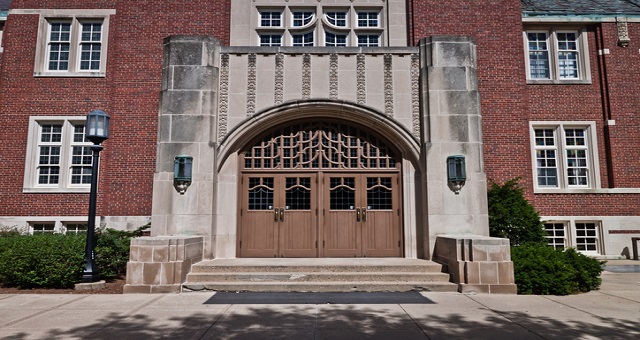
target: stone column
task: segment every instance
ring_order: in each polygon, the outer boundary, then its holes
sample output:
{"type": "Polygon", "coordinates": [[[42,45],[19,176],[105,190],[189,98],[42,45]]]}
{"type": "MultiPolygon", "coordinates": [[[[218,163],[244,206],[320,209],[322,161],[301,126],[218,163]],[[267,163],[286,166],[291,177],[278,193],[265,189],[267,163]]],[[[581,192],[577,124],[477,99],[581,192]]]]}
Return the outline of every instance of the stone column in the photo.
{"type": "Polygon", "coordinates": [[[220,41],[216,38],[200,36],[172,36],[164,39],[163,72],[162,88],[159,112],[156,171],[154,176],[151,236],[181,235],[201,235],[204,239],[204,258],[210,258],[212,253],[213,205],[217,173],[215,168],[217,131],[217,94],[219,70],[220,41]],[[193,157],[193,182],[184,195],[178,194],[173,187],[174,157],[178,155],[189,155],[193,157]]]}
{"type": "Polygon", "coordinates": [[[488,236],[488,220],[486,190],[486,178],[483,167],[483,159],[480,102],[477,83],[476,46],[472,38],[456,36],[434,36],[420,40],[421,67],[421,118],[422,158],[425,162],[427,191],[427,212],[429,243],[427,249],[433,250],[437,234],[468,234],[488,236]],[[466,160],[467,182],[458,195],[454,194],[447,186],[447,157],[452,155],[463,155],[466,160]]]}

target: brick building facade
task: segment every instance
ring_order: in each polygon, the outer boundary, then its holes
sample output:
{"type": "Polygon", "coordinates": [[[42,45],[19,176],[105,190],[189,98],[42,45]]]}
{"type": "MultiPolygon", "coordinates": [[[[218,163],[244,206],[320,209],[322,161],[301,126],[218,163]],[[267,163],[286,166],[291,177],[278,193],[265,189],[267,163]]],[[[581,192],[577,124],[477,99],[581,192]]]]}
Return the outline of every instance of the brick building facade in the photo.
{"type": "MultiPolygon", "coordinates": [[[[320,216],[337,204],[330,199],[338,187],[353,189],[345,179],[389,191],[389,206],[383,209],[397,211],[387,235],[398,247],[391,256],[432,259],[435,255],[437,235],[487,235],[486,180],[500,182],[519,177],[528,198],[542,215],[554,246],[574,248],[601,257],[630,256],[630,236],[640,236],[640,147],[639,97],[636,80],[640,78],[640,3],[636,0],[601,1],[489,0],[477,1],[383,0],[323,1],[57,1],[17,0],[0,2],[0,124],[6,132],[0,135],[0,225],[27,228],[30,232],[78,230],[86,220],[88,195],[86,142],[80,137],[85,116],[91,110],[102,109],[111,115],[111,135],[101,156],[97,215],[105,226],[130,230],[152,221],[152,235],[202,235],[203,258],[286,256],[287,252],[262,245],[254,252],[241,250],[250,243],[248,211],[281,209],[277,202],[253,209],[245,195],[259,195],[246,182],[273,193],[295,174],[294,186],[312,192],[311,213],[320,216]],[[375,151],[375,167],[359,162],[331,167],[340,157],[317,151],[328,163],[292,166],[289,173],[270,163],[259,143],[280,143],[294,131],[351,138],[375,151]],[[173,156],[186,153],[194,157],[194,182],[183,197],[172,189],[173,156]],[[467,182],[457,196],[447,186],[446,158],[452,155],[466,156],[467,182]],[[306,186],[300,172],[318,184],[306,186]]],[[[312,223],[315,236],[299,242],[317,242],[309,257],[333,256],[317,245],[332,238],[330,217],[317,217],[312,223]]],[[[343,209],[368,211],[375,221],[375,204],[357,203],[343,209]]],[[[364,150],[332,145],[336,153],[366,156],[364,150]]],[[[295,215],[286,200],[279,214],[295,215]]],[[[365,246],[358,244],[359,253],[343,256],[367,256],[365,246]]],[[[373,254],[385,247],[372,246],[373,254]]]]}

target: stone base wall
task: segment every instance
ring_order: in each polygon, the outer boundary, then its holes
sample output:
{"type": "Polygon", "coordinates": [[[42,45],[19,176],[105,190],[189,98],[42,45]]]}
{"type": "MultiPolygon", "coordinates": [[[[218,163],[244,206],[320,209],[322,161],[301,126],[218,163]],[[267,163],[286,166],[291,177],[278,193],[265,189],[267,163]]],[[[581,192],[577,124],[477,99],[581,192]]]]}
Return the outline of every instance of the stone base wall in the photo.
{"type": "Polygon", "coordinates": [[[515,284],[513,264],[510,258],[510,245],[508,239],[471,235],[439,235],[436,240],[433,260],[448,266],[452,281],[458,284],[458,291],[463,293],[476,292],[483,293],[516,294],[518,289],[515,284]]]}
{"type": "Polygon", "coordinates": [[[124,293],[178,293],[181,289],[181,284],[185,282],[186,276],[189,272],[192,264],[199,262],[203,259],[203,237],[177,236],[160,236],[158,237],[144,237],[131,239],[130,260],[127,265],[126,285],[124,287],[124,293]]]}

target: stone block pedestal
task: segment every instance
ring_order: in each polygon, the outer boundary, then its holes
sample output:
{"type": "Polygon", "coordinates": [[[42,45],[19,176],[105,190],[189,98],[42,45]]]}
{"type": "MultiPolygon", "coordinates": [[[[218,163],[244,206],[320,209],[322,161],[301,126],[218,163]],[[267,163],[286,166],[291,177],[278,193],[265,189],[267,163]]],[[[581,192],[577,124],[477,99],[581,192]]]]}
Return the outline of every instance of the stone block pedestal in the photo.
{"type": "Polygon", "coordinates": [[[160,236],[156,237],[144,237],[131,239],[130,260],[127,264],[126,284],[124,288],[124,293],[180,293],[181,284],[186,281],[186,276],[189,272],[192,264],[199,262],[203,259],[203,238],[187,236],[160,236]]]}
{"type": "Polygon", "coordinates": [[[436,241],[433,260],[447,265],[452,281],[458,284],[458,291],[464,293],[476,292],[481,293],[516,294],[517,288],[515,283],[513,263],[510,258],[510,245],[508,239],[471,235],[439,235],[436,241]]]}

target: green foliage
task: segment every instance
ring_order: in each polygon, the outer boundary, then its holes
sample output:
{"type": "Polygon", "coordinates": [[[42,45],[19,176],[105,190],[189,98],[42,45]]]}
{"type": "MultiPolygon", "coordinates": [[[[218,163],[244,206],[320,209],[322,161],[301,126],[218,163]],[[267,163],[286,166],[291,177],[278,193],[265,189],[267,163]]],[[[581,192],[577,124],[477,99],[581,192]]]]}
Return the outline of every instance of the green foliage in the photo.
{"type": "Polygon", "coordinates": [[[0,225],[0,237],[5,237],[21,235],[26,233],[26,231],[24,228],[20,228],[14,225],[15,226],[10,226],[0,225]]]}
{"type": "Polygon", "coordinates": [[[552,247],[541,244],[527,244],[511,248],[511,257],[514,264],[515,281],[518,287],[518,294],[566,295],[598,289],[601,283],[600,275],[603,269],[602,262],[579,253],[572,248],[565,251],[557,250],[552,247]]]}
{"type": "Polygon", "coordinates": [[[523,193],[524,189],[518,185],[518,178],[507,181],[502,186],[492,181],[488,193],[489,221],[490,235],[494,237],[506,238],[510,239],[511,245],[521,245],[529,242],[540,243],[545,242],[546,233],[539,215],[535,209],[525,198],[523,193]]]}
{"type": "Polygon", "coordinates": [[[62,235],[41,234],[32,236],[22,235],[9,236],[0,238],[0,284],[8,287],[31,288],[45,287],[52,288],[68,288],[79,282],[84,266],[84,250],[85,238],[80,235],[62,235]]]}
{"type": "MultiPolygon", "coordinates": [[[[18,231],[4,234],[0,238],[0,285],[8,287],[29,288],[69,288],[80,281],[85,265],[85,249],[86,233],[66,235],[52,234],[21,235],[18,231]]],[[[141,236],[151,225],[145,225],[131,232],[106,229],[97,231],[95,235],[96,245],[95,253],[96,257],[96,263],[102,279],[110,280],[124,276],[126,272],[126,264],[129,258],[129,246],[131,237],[141,236]]]]}
{"type": "Polygon", "coordinates": [[[142,235],[143,231],[149,228],[150,223],[133,231],[122,231],[108,228],[97,232],[96,235],[95,261],[102,279],[111,280],[123,277],[126,273],[126,265],[129,259],[130,243],[131,238],[142,235]]]}

